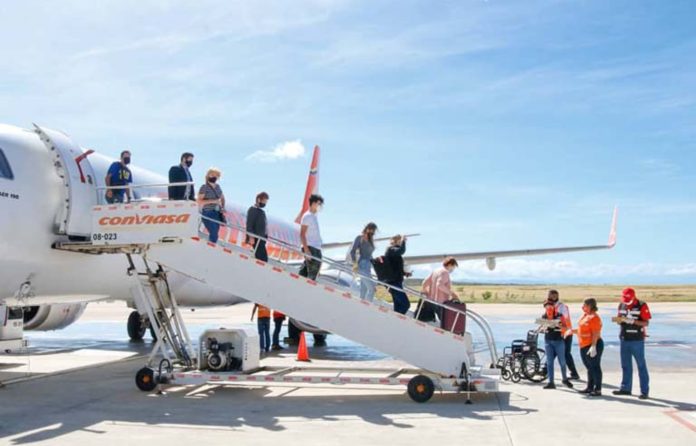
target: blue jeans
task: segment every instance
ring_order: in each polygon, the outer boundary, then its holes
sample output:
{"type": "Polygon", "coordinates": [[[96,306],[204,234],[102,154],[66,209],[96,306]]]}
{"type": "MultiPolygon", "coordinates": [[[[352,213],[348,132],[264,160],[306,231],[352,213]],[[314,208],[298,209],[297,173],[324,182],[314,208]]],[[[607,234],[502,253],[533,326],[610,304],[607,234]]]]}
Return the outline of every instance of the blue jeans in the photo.
{"type": "Polygon", "coordinates": [[[279,338],[282,327],[283,326],[284,318],[275,318],[274,321],[274,330],[272,338],[272,346],[279,346],[280,344],[279,338]]]}
{"type": "MultiPolygon", "coordinates": [[[[406,314],[410,307],[410,303],[407,296],[403,291],[392,288],[389,288],[389,293],[391,294],[393,301],[393,307],[394,311],[402,314],[406,314]]],[[[399,288],[403,288],[403,282],[389,282],[389,284],[399,288]]]]}
{"type": "Polygon", "coordinates": [[[260,341],[260,347],[262,352],[269,352],[271,344],[270,331],[270,318],[263,317],[265,318],[258,318],[257,323],[258,330],[260,341]]]}
{"type": "MultiPolygon", "coordinates": [[[[360,277],[360,298],[365,300],[372,301],[374,297],[375,291],[375,287],[374,282],[367,279],[360,277]]],[[[361,259],[358,264],[358,272],[362,275],[367,277],[371,277],[371,271],[372,265],[370,259],[361,259]]]]}
{"type": "Polygon", "coordinates": [[[217,243],[220,225],[217,221],[218,221],[219,217],[219,212],[215,210],[209,209],[204,209],[202,212],[203,217],[207,217],[203,219],[204,225],[209,234],[209,241],[212,243],[217,243]]]}
{"type": "Polygon", "coordinates": [[[548,375],[548,383],[554,383],[554,367],[555,359],[557,358],[560,365],[562,377],[563,381],[567,379],[566,371],[565,348],[565,342],[562,340],[546,340],[545,341],[546,356],[548,375]]]}
{"type": "Polygon", "coordinates": [[[641,394],[645,395],[649,395],[649,375],[645,358],[645,344],[643,340],[631,341],[627,341],[621,340],[620,345],[620,352],[622,371],[622,375],[621,390],[630,392],[632,391],[633,371],[633,359],[635,359],[638,370],[641,394]]]}

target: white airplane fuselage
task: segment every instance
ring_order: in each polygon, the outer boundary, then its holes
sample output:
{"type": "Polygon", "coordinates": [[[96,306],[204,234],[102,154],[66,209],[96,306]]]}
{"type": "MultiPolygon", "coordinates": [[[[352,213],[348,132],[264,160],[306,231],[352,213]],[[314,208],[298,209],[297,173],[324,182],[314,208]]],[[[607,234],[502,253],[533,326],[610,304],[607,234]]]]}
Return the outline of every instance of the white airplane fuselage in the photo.
{"type": "MultiPolygon", "coordinates": [[[[35,132],[10,126],[0,126],[0,147],[11,168],[14,179],[0,178],[0,302],[7,305],[44,306],[112,299],[132,301],[126,276],[127,261],[124,255],[90,255],[52,249],[55,242],[68,240],[68,235],[56,233],[56,218],[64,204],[64,183],[57,173],[48,149],[35,132]]],[[[244,301],[239,297],[178,274],[170,274],[171,289],[182,306],[232,305],[244,301]]],[[[299,244],[299,229],[296,225],[269,218],[269,236],[295,245],[299,244]]],[[[114,160],[93,152],[87,158],[93,170],[93,183],[103,188],[108,167],[114,160]]],[[[135,185],[168,183],[167,179],[161,175],[130,165],[135,185]]],[[[244,226],[245,213],[242,207],[228,204],[226,212],[229,221],[244,226]]],[[[155,190],[142,189],[143,198],[166,198],[166,187],[155,190]]],[[[237,239],[239,235],[222,232],[221,238],[237,239]]],[[[82,217],[89,222],[91,215],[87,214],[82,217]]]]}

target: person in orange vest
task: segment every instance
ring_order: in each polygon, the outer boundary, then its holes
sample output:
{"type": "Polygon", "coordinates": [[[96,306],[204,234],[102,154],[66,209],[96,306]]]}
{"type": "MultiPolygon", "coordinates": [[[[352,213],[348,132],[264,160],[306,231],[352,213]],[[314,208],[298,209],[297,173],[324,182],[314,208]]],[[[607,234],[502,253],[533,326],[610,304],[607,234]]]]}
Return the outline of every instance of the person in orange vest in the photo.
{"type": "Polygon", "coordinates": [[[601,336],[602,322],[600,317],[597,313],[597,301],[593,298],[589,298],[584,301],[582,309],[584,313],[578,323],[577,333],[581,356],[583,363],[587,369],[587,387],[579,392],[590,396],[601,396],[602,380],[601,358],[604,348],[604,344],[601,336]]]}
{"type": "MultiPolygon", "coordinates": [[[[564,339],[565,351],[565,358],[566,366],[570,374],[569,380],[580,380],[572,353],[573,340],[572,331],[572,326],[569,326],[562,334],[564,339]]],[[[554,289],[549,290],[547,300],[555,303],[556,311],[560,312],[561,316],[565,317],[569,324],[571,320],[570,313],[567,305],[560,301],[560,296],[558,291],[554,289]]]]}
{"type": "Polygon", "coordinates": [[[260,346],[261,352],[270,352],[270,326],[271,310],[263,305],[255,304],[255,305],[252,311],[251,320],[253,320],[254,314],[258,309],[257,320],[257,324],[260,342],[260,346]]]}
{"type": "Polygon", "coordinates": [[[280,344],[279,337],[285,318],[286,318],[284,314],[277,310],[273,310],[274,331],[273,332],[271,349],[275,351],[283,350],[284,348],[280,344]]]}
{"type": "Polygon", "coordinates": [[[548,383],[543,389],[555,389],[554,374],[554,367],[555,359],[557,358],[561,369],[562,379],[562,383],[569,388],[574,388],[567,376],[565,353],[565,344],[563,336],[570,329],[571,325],[567,317],[561,314],[553,301],[547,300],[544,304],[545,312],[541,318],[556,322],[556,324],[547,328],[545,332],[545,345],[548,376],[548,383]]]}

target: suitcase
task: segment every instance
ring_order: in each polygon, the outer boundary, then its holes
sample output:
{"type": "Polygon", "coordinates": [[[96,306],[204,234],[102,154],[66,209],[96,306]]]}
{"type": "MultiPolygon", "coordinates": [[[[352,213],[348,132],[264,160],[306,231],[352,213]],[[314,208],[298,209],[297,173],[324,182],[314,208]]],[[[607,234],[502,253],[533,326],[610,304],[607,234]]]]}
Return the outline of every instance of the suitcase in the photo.
{"type": "Polygon", "coordinates": [[[425,322],[430,322],[435,320],[436,316],[436,311],[437,307],[429,302],[425,301],[421,299],[418,303],[416,308],[415,313],[418,317],[418,320],[425,322]]]}
{"type": "Polygon", "coordinates": [[[457,300],[448,300],[443,303],[443,314],[441,324],[442,329],[458,335],[463,335],[466,328],[466,319],[465,314],[458,313],[457,311],[448,310],[447,307],[453,308],[462,311],[466,311],[466,304],[457,300]],[[456,318],[456,326],[454,326],[456,318]]]}

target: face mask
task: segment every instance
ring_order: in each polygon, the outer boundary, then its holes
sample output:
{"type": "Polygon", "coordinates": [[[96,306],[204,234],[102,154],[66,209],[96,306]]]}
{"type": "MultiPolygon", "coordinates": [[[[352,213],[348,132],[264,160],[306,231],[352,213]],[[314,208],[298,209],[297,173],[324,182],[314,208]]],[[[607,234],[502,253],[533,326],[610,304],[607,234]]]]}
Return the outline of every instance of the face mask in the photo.
{"type": "Polygon", "coordinates": [[[185,164],[187,167],[191,167],[193,163],[193,160],[187,160],[186,159],[185,164]]]}
{"type": "Polygon", "coordinates": [[[631,304],[633,302],[633,298],[629,296],[625,296],[621,298],[624,304],[631,304]]]}
{"type": "Polygon", "coordinates": [[[208,182],[212,183],[216,183],[217,179],[217,177],[209,177],[208,180],[208,182]]]}
{"type": "Polygon", "coordinates": [[[317,208],[317,212],[322,212],[324,207],[323,204],[319,205],[317,208]]]}
{"type": "Polygon", "coordinates": [[[130,164],[131,160],[131,158],[129,157],[124,157],[123,159],[123,163],[126,165],[130,164]]]}
{"type": "Polygon", "coordinates": [[[453,267],[449,267],[448,269],[447,267],[447,270],[450,274],[454,272],[454,268],[453,267]]]}
{"type": "Polygon", "coordinates": [[[260,202],[258,205],[259,208],[265,208],[266,204],[265,202],[260,202]]]}

